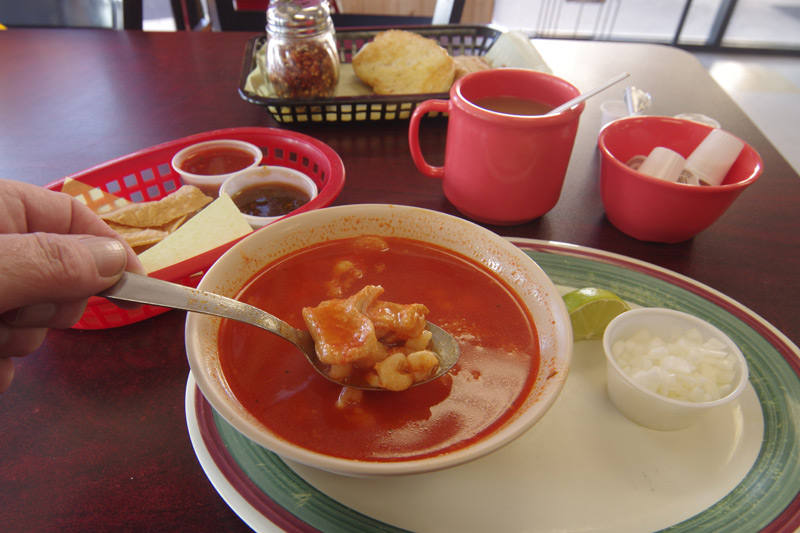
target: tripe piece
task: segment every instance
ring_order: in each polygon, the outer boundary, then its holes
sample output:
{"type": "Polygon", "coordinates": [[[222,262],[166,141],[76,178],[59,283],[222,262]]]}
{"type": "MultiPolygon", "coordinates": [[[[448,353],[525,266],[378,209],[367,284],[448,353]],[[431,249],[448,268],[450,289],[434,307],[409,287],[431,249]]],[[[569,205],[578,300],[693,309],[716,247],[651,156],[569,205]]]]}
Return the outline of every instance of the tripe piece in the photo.
{"type": "Polygon", "coordinates": [[[373,323],[365,314],[366,308],[374,303],[377,296],[383,292],[382,287],[368,286],[346,299],[335,299],[322,302],[316,307],[302,309],[303,317],[315,342],[317,355],[322,362],[333,365],[342,365],[367,360],[373,363],[387,357],[386,349],[379,343],[373,323]]]}
{"type": "Polygon", "coordinates": [[[378,338],[384,343],[393,344],[420,336],[425,329],[426,323],[425,318],[429,311],[423,304],[401,304],[383,301],[376,301],[366,309],[366,314],[373,324],[378,338]]]}
{"type": "Polygon", "coordinates": [[[302,314],[311,335],[315,342],[316,353],[321,361],[332,366],[327,374],[334,380],[351,383],[360,380],[370,385],[395,391],[405,390],[415,383],[427,380],[438,368],[439,361],[435,354],[427,349],[432,334],[426,330],[426,316],[429,311],[423,304],[400,304],[377,300],[383,292],[383,287],[368,285],[348,298],[327,300],[314,307],[303,308],[302,314]],[[351,381],[351,375],[355,371],[356,377],[351,381]]]}

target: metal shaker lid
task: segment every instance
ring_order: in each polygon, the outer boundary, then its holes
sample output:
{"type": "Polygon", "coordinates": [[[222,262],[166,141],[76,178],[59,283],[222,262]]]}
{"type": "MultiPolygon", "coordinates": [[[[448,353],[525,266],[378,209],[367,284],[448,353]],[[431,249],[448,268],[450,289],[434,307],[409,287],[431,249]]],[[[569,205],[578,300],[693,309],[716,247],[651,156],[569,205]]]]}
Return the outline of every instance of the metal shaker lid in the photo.
{"type": "Polygon", "coordinates": [[[327,31],[332,27],[329,4],[327,0],[271,0],[267,12],[267,31],[274,34],[284,34],[289,33],[302,36],[311,36],[327,31]]]}

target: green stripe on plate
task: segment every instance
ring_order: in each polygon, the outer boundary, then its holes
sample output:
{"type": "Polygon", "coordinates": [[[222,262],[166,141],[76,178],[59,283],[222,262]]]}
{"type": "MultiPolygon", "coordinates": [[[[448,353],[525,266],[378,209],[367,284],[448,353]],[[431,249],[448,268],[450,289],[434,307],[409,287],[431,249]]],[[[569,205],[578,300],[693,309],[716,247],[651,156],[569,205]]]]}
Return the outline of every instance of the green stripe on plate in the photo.
{"type": "MultiPolygon", "coordinates": [[[[580,248],[530,241],[531,245],[519,244],[530,257],[534,259],[556,284],[575,288],[593,286],[608,289],[628,301],[641,306],[673,308],[693,314],[712,323],[738,343],[750,366],[750,379],[762,406],[764,417],[764,437],[762,449],[752,469],[735,489],[720,501],[703,512],[664,531],[695,533],[757,531],[770,524],[793,500],[800,490],[800,458],[796,452],[800,438],[800,379],[775,346],[749,324],[770,328],[749,311],[710,288],[655,266],[592,249],[581,257],[580,248]]],[[[405,531],[371,518],[346,507],[313,487],[291,469],[278,457],[245,438],[215,413],[215,422],[221,438],[244,473],[269,497],[286,510],[310,526],[328,532],[382,531],[391,532],[405,531]]]]}

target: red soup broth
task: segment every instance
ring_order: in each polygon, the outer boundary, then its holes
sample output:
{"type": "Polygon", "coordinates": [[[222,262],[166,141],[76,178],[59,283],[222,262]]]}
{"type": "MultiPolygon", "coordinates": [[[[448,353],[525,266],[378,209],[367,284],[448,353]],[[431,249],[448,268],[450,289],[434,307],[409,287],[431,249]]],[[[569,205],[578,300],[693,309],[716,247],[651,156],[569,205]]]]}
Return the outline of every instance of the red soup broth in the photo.
{"type": "Polygon", "coordinates": [[[487,436],[516,413],[533,386],[539,367],[538,337],[533,320],[517,296],[490,270],[464,257],[432,245],[407,239],[363,237],[326,242],[292,253],[267,266],[247,283],[236,298],[279,316],[295,327],[306,329],[301,313],[302,307],[318,305],[322,300],[349,296],[368,284],[384,286],[383,300],[404,303],[423,303],[430,309],[429,320],[443,327],[457,338],[461,350],[458,364],[446,376],[401,392],[366,391],[358,404],[336,407],[341,387],[318,375],[297,348],[274,334],[224,319],[218,336],[222,371],[234,395],[249,412],[281,438],[312,451],[345,459],[387,462],[422,458],[455,451],[487,436]]]}

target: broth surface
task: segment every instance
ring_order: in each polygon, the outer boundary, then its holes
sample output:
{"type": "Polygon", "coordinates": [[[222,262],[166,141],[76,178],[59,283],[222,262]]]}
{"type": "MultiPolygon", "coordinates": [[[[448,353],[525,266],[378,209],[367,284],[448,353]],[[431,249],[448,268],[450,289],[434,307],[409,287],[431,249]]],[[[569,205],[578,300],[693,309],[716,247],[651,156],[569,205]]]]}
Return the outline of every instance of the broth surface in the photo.
{"type": "Polygon", "coordinates": [[[306,329],[300,309],[334,297],[349,296],[368,284],[384,286],[384,300],[402,303],[423,303],[431,309],[428,319],[457,337],[461,351],[459,362],[448,375],[402,392],[366,391],[358,404],[336,407],[341,388],[317,374],[305,357],[291,344],[263,330],[223,319],[219,339],[220,358],[224,376],[238,400],[259,420],[279,436],[302,447],[328,455],[357,460],[392,461],[436,455],[458,449],[489,434],[511,416],[533,385],[539,366],[538,340],[533,320],[506,286],[492,272],[473,262],[431,245],[401,238],[362,237],[329,242],[303,249],[267,266],[244,287],[237,298],[272,313],[296,327],[306,329]]]}

